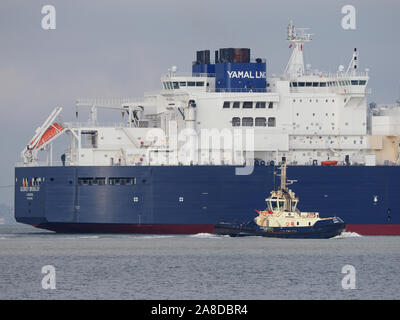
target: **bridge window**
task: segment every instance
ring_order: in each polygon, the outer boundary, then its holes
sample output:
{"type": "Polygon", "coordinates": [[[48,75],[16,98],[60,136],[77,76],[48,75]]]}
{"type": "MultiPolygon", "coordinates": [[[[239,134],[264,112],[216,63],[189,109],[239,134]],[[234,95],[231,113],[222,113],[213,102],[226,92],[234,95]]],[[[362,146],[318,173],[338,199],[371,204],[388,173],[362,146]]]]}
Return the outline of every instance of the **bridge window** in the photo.
{"type": "Polygon", "coordinates": [[[310,82],[306,82],[306,87],[311,87],[312,85],[312,83],[310,82]]]}
{"type": "Polygon", "coordinates": [[[248,101],[244,101],[246,102],[243,102],[243,108],[253,108],[253,103],[248,101]]]}
{"type": "Polygon", "coordinates": [[[196,87],[200,87],[204,86],[204,82],[202,81],[200,82],[196,82],[196,87]]]}
{"type": "Polygon", "coordinates": [[[359,83],[359,85],[365,85],[366,84],[366,80],[360,80],[359,83]]]}
{"type": "Polygon", "coordinates": [[[317,82],[313,82],[313,87],[318,87],[319,83],[317,82]]]}
{"type": "Polygon", "coordinates": [[[194,87],[195,86],[195,82],[187,82],[188,86],[190,87],[194,87]]]}
{"type": "Polygon", "coordinates": [[[232,126],[240,126],[240,119],[239,117],[236,117],[232,118],[232,126]]]}
{"type": "Polygon", "coordinates": [[[300,87],[304,87],[305,86],[305,82],[298,82],[298,86],[300,87]]]}
{"type": "Polygon", "coordinates": [[[182,87],[186,86],[186,82],[179,82],[180,87],[182,87]]]}
{"type": "Polygon", "coordinates": [[[256,102],[256,104],[255,108],[266,108],[266,102],[256,102]]]}
{"type": "Polygon", "coordinates": [[[319,85],[320,83],[320,87],[326,87],[327,85],[327,83],[325,82],[320,82],[319,85]]]}
{"type": "Polygon", "coordinates": [[[266,125],[266,118],[262,117],[259,117],[255,118],[255,126],[260,126],[265,127],[266,125]]]}
{"type": "Polygon", "coordinates": [[[173,88],[175,89],[179,89],[179,85],[178,82],[173,82],[173,88]]]}
{"type": "Polygon", "coordinates": [[[358,85],[358,80],[351,80],[351,84],[354,85],[358,85]]]}
{"type": "Polygon", "coordinates": [[[223,105],[223,108],[230,108],[230,102],[229,101],[225,101],[223,105]]]}
{"type": "Polygon", "coordinates": [[[249,117],[244,117],[242,120],[242,126],[253,126],[253,118],[249,117]]]}
{"type": "Polygon", "coordinates": [[[297,87],[297,82],[292,82],[292,86],[295,87],[297,87]]]}
{"type": "Polygon", "coordinates": [[[273,107],[273,102],[269,102],[268,107],[270,109],[274,108],[273,107]]]}
{"type": "Polygon", "coordinates": [[[240,108],[240,102],[239,101],[235,101],[234,103],[233,101],[233,105],[232,108],[240,108]]]}
{"type": "Polygon", "coordinates": [[[271,117],[269,118],[268,119],[268,127],[275,127],[276,125],[276,121],[275,117],[271,117]]]}

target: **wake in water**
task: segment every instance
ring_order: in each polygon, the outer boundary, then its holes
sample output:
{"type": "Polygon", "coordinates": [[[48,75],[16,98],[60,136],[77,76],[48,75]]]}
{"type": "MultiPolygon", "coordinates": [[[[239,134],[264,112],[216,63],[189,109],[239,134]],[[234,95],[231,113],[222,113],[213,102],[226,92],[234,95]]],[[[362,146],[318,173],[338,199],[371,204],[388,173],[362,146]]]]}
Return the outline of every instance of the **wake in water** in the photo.
{"type": "Polygon", "coordinates": [[[212,238],[212,239],[219,238],[223,238],[224,236],[208,233],[197,233],[199,234],[194,234],[189,236],[189,237],[196,238],[205,238],[203,239],[212,238]]]}
{"type": "Polygon", "coordinates": [[[361,235],[355,232],[342,232],[341,234],[334,237],[331,239],[338,239],[349,238],[358,237],[362,237],[361,235]]]}

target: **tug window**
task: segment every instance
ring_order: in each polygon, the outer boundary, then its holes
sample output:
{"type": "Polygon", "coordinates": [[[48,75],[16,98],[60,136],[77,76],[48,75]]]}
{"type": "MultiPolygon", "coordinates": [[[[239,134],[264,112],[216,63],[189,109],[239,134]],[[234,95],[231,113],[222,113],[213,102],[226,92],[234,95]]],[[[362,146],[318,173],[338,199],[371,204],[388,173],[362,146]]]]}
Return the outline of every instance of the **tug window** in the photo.
{"type": "Polygon", "coordinates": [[[234,103],[233,101],[233,105],[232,108],[240,108],[240,102],[239,101],[235,101],[234,103]]]}
{"type": "Polygon", "coordinates": [[[259,126],[266,127],[266,118],[262,117],[258,117],[256,118],[255,119],[255,126],[259,126]]]}
{"type": "Polygon", "coordinates": [[[229,101],[225,101],[223,105],[223,108],[230,108],[230,102],[229,101]]]}
{"type": "Polygon", "coordinates": [[[242,120],[242,126],[253,126],[253,118],[249,117],[244,117],[242,120]]]}
{"type": "Polygon", "coordinates": [[[278,208],[277,200],[274,200],[270,201],[270,204],[271,210],[275,211],[279,209],[278,208]]]}
{"type": "Polygon", "coordinates": [[[271,117],[269,118],[268,119],[268,127],[275,127],[276,125],[276,121],[275,117],[271,117]]]}
{"type": "Polygon", "coordinates": [[[266,102],[256,102],[256,104],[255,108],[266,108],[266,102]]]}
{"type": "Polygon", "coordinates": [[[283,211],[285,208],[285,201],[280,200],[279,203],[280,210],[283,211]]]}
{"type": "Polygon", "coordinates": [[[253,103],[248,101],[244,101],[246,102],[243,102],[243,108],[253,108],[253,103]]]}
{"type": "Polygon", "coordinates": [[[240,126],[240,119],[239,117],[236,117],[232,118],[232,126],[240,126]]]}

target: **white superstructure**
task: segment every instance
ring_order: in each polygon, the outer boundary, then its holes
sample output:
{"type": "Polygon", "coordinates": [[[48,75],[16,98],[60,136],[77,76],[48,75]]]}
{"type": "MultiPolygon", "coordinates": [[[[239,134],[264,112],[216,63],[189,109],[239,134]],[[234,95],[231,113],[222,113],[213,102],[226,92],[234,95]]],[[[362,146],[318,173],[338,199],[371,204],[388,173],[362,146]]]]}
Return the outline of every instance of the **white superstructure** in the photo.
{"type": "MultiPolygon", "coordinates": [[[[400,112],[393,108],[391,115],[376,113],[368,114],[367,99],[368,69],[359,71],[358,52],[354,49],[348,68],[340,65],[335,73],[320,72],[304,65],[303,50],[312,37],[304,29],[296,29],[291,22],[288,27],[288,40],[292,49],[292,54],[282,76],[267,77],[267,84],[265,90],[216,90],[216,78],[212,73],[180,75],[174,65],[161,79],[163,89],[157,94],[145,96],[141,101],[126,100],[90,99],[77,101],[77,107],[89,107],[92,114],[88,123],[62,123],[62,130],[71,137],[71,147],[65,152],[66,165],[182,165],[211,164],[215,165],[240,164],[253,157],[267,163],[271,161],[280,162],[284,156],[288,164],[308,165],[319,164],[326,160],[336,161],[340,164],[363,164],[367,165],[394,164],[398,163],[398,139],[400,112]],[[236,136],[245,129],[252,129],[254,138],[251,147],[239,148],[233,140],[222,148],[218,143],[209,145],[195,138],[205,131],[211,138],[217,136],[236,136]],[[111,108],[120,111],[126,121],[120,125],[102,126],[97,121],[98,108],[111,108]],[[183,149],[192,156],[180,157],[183,149]],[[221,153],[213,153],[217,148],[221,153]],[[395,146],[387,145],[394,141],[395,146]]],[[[37,156],[32,156],[32,150],[28,148],[23,153],[26,164],[36,163],[37,156]]],[[[49,125],[49,119],[37,132],[45,132],[49,125]]],[[[255,75],[240,74],[251,77],[255,75]]]]}

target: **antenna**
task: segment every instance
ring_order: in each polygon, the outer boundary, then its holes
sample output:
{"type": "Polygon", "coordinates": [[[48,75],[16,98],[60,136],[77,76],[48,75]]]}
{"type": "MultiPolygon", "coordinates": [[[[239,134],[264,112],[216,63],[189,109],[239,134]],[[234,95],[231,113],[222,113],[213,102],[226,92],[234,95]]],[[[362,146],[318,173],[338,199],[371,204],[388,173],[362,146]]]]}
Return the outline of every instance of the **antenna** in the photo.
{"type": "Polygon", "coordinates": [[[287,33],[288,35],[287,40],[290,40],[288,41],[295,39],[296,37],[295,27],[294,26],[292,20],[291,20],[287,28],[287,33]]]}

